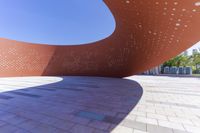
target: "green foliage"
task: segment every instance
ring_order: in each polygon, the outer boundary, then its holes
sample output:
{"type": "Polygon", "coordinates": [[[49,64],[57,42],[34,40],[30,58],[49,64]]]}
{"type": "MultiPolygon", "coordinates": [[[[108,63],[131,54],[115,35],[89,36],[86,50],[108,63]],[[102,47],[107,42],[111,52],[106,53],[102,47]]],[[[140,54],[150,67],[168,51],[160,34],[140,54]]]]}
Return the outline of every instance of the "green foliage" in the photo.
{"type": "Polygon", "coordinates": [[[190,56],[183,55],[179,55],[171,59],[163,64],[163,67],[169,66],[170,67],[174,66],[178,67],[183,66],[183,67],[190,66],[192,67],[194,72],[197,73],[199,73],[200,72],[200,68],[196,67],[199,65],[200,65],[200,53],[197,52],[190,56]]]}
{"type": "Polygon", "coordinates": [[[182,66],[191,66],[191,63],[189,57],[184,55],[180,55],[176,56],[176,57],[171,59],[163,64],[163,66],[170,66],[168,67],[175,66],[179,67],[182,66]]]}
{"type": "Polygon", "coordinates": [[[191,56],[191,61],[193,66],[196,66],[196,70],[197,69],[197,65],[200,64],[200,53],[196,53],[191,56]]]}

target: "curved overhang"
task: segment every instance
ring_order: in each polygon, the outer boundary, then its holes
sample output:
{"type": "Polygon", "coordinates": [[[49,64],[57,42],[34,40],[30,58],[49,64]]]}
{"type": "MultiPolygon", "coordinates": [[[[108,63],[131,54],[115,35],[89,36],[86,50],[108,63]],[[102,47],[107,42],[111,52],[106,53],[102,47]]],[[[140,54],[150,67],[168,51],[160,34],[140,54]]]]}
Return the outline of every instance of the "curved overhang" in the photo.
{"type": "Polygon", "coordinates": [[[0,39],[0,76],[16,76],[39,75],[76,75],[99,76],[122,77],[140,73],[144,71],[160,64],[185,50],[195,44],[200,40],[200,8],[199,1],[195,0],[170,0],[166,1],[156,0],[147,1],[143,0],[104,0],[104,1],[110,9],[114,16],[116,21],[116,30],[111,36],[103,40],[91,44],[76,46],[55,46],[37,45],[4,39],[0,39]]]}

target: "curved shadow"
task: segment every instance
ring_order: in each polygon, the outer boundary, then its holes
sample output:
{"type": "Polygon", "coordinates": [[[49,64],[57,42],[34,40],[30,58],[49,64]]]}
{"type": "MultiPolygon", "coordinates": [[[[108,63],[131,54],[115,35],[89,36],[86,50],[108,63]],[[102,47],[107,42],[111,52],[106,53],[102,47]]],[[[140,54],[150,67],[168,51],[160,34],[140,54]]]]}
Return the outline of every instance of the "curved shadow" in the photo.
{"type": "MultiPolygon", "coordinates": [[[[126,79],[109,78],[97,77],[63,77],[62,76],[63,80],[55,83],[49,83],[45,85],[38,85],[49,80],[49,82],[55,81],[50,79],[46,80],[45,81],[45,77],[39,79],[35,78],[31,79],[21,78],[21,80],[15,80],[16,78],[9,80],[5,79],[0,85],[7,85],[14,88],[9,91],[5,91],[0,94],[1,109],[3,113],[0,113],[0,119],[6,118],[7,114],[12,116],[8,119],[4,119],[8,124],[12,123],[14,118],[20,122],[13,124],[18,128],[34,132],[39,132],[41,129],[41,125],[45,127],[44,131],[50,131],[59,130],[75,132],[84,132],[88,133],[90,130],[95,131],[109,132],[116,128],[122,120],[124,120],[131,110],[133,110],[139,101],[143,93],[143,89],[138,82],[126,79]],[[25,86],[32,86],[32,87],[25,88],[25,86]],[[20,85],[23,89],[20,89],[20,85]]],[[[1,128],[2,131],[5,128],[1,128]]]]}

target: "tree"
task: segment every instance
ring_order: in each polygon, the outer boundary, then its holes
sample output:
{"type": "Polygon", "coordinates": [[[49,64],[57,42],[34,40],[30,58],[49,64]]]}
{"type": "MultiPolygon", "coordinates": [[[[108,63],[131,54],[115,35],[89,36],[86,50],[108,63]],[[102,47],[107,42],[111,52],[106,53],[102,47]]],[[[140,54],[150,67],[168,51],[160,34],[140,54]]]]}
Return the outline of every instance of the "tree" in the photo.
{"type": "Polygon", "coordinates": [[[167,61],[163,64],[163,68],[167,66],[170,67],[174,66],[178,67],[182,66],[184,67],[188,66],[192,67],[194,73],[196,73],[200,72],[200,68],[198,68],[200,65],[200,54],[199,52],[195,52],[195,53],[192,54],[194,55],[190,55],[190,56],[182,54],[183,55],[179,55],[173,58],[168,61],[167,61]]]}
{"type": "Polygon", "coordinates": [[[172,67],[171,66],[181,67],[179,66],[190,66],[191,65],[190,61],[191,62],[189,57],[185,55],[179,55],[171,59],[163,64],[164,68],[166,66],[172,67]]]}
{"type": "Polygon", "coordinates": [[[200,63],[200,53],[196,53],[191,56],[192,64],[196,67],[196,71],[198,68],[197,67],[200,63]]]}
{"type": "Polygon", "coordinates": [[[192,66],[191,61],[189,57],[190,56],[181,55],[180,58],[180,65],[178,66],[183,66],[184,67],[188,66],[192,66]]]}

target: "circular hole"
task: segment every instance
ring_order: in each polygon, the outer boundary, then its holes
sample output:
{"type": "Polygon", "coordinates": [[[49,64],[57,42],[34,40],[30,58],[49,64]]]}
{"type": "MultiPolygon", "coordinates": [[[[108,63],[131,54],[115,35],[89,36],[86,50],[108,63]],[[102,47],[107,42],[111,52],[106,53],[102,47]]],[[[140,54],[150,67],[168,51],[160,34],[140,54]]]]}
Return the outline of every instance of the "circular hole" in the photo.
{"type": "Polygon", "coordinates": [[[186,9],[182,9],[183,12],[187,10],[186,9]]]}
{"type": "Polygon", "coordinates": [[[174,5],[178,5],[178,2],[174,2],[174,5]]]}
{"type": "Polygon", "coordinates": [[[176,30],[178,30],[178,28],[173,28],[176,30]]]}
{"type": "Polygon", "coordinates": [[[200,2],[197,2],[196,1],[195,6],[200,6],[200,2]]]}
{"type": "Polygon", "coordinates": [[[180,26],[180,23],[176,23],[176,26],[180,26]]]}
{"type": "Polygon", "coordinates": [[[196,9],[191,10],[194,12],[196,12],[196,9]]]}
{"type": "Polygon", "coordinates": [[[163,15],[167,15],[166,11],[165,13],[164,11],[163,15]]]}

